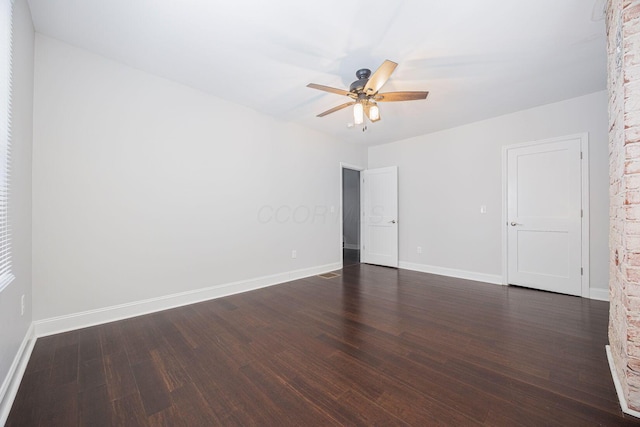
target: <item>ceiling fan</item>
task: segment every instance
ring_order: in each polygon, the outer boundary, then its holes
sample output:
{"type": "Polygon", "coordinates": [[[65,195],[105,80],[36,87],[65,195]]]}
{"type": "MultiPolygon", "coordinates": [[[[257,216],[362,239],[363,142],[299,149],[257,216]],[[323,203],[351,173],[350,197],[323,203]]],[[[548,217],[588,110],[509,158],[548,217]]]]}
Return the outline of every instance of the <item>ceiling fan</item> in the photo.
{"type": "Polygon", "coordinates": [[[426,99],[429,92],[423,91],[404,91],[379,93],[379,91],[389,78],[398,64],[389,60],[385,60],[381,66],[372,74],[370,69],[359,69],[356,73],[357,80],[350,85],[349,91],[312,83],[308,84],[307,87],[350,97],[352,101],[340,105],[318,114],[317,117],[322,117],[353,105],[354,107],[354,124],[362,124],[364,120],[364,113],[372,123],[381,119],[377,102],[391,102],[417,100],[426,99]]]}

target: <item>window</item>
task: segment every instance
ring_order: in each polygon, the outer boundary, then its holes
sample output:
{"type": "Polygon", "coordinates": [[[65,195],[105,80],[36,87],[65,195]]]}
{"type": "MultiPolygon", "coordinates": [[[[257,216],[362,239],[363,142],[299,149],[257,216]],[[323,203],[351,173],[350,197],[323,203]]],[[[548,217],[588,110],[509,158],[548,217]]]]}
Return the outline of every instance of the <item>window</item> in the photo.
{"type": "Polygon", "coordinates": [[[11,75],[12,19],[12,0],[0,0],[0,290],[6,287],[13,279],[11,264],[11,243],[8,213],[9,190],[10,154],[11,126],[11,75]]]}

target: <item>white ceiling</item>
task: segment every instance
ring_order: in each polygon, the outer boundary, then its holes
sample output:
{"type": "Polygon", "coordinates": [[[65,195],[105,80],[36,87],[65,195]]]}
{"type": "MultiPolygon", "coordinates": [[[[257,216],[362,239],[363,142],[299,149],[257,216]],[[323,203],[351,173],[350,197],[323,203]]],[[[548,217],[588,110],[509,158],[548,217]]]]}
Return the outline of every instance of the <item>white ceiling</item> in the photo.
{"type": "Polygon", "coordinates": [[[605,89],[606,85],[605,27],[602,18],[602,0],[401,0],[324,0],[316,3],[297,0],[251,0],[219,1],[197,0],[29,0],[36,31],[129,65],[190,86],[284,120],[295,122],[355,143],[371,145],[398,140],[605,89]],[[382,90],[430,90],[428,100],[380,104],[382,121],[369,125],[366,133],[346,126],[353,119],[349,108],[320,119],[314,115],[345,102],[348,98],[307,88],[310,82],[347,89],[359,68],[375,69],[387,58],[400,64],[382,90]]]}

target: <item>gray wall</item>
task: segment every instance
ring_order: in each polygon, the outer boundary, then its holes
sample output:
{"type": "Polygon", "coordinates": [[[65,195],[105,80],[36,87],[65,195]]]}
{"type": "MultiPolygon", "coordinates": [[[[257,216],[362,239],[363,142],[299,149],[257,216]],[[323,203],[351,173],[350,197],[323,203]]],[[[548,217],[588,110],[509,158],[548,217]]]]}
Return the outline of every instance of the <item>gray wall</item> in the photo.
{"type": "MultiPolygon", "coordinates": [[[[10,187],[9,218],[12,229],[12,253],[13,271],[15,278],[11,284],[0,292],[0,383],[4,384],[32,320],[31,300],[31,164],[34,57],[34,31],[28,6],[26,0],[16,0],[14,5],[13,30],[14,45],[13,54],[12,165],[10,187]],[[21,315],[21,295],[25,295],[25,313],[21,315]]],[[[3,400],[0,404],[0,425],[5,412],[7,402],[3,400]]]]}
{"type": "Polygon", "coordinates": [[[335,140],[327,135],[276,119],[38,34],[36,38],[33,156],[33,258],[34,320],[42,320],[205,289],[222,288],[234,282],[256,280],[340,262],[335,250],[339,233],[338,211],[329,208],[339,206],[339,180],[336,169],[340,162],[363,164],[366,157],[365,148],[335,140]]]}
{"type": "Polygon", "coordinates": [[[422,270],[448,269],[462,273],[475,273],[501,279],[502,188],[501,149],[506,145],[588,132],[589,140],[590,216],[590,284],[593,296],[606,299],[608,294],[608,253],[609,176],[607,93],[603,91],[595,93],[397,142],[369,148],[368,168],[399,166],[399,251],[400,265],[422,266],[422,270]],[[487,214],[480,214],[481,205],[487,206],[487,214]],[[421,254],[416,250],[419,245],[422,249],[421,254]]]}

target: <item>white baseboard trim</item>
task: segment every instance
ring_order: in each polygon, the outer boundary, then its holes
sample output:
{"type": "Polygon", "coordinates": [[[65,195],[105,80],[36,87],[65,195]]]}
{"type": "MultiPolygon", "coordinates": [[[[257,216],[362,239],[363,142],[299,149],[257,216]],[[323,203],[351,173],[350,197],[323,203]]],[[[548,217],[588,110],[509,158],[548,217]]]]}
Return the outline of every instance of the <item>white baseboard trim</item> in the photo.
{"type": "Polygon", "coordinates": [[[33,322],[28,329],[15,357],[6,377],[4,380],[0,389],[0,425],[4,426],[6,422],[23,376],[25,371],[32,351],[35,344],[34,327],[33,322]]]}
{"type": "Polygon", "coordinates": [[[594,288],[590,288],[589,293],[589,298],[591,299],[603,301],[609,301],[609,290],[607,289],[594,288]]]}
{"type": "Polygon", "coordinates": [[[399,268],[439,275],[464,279],[500,285],[502,284],[502,277],[499,275],[494,275],[454,269],[429,265],[412,263],[400,261],[399,264],[399,268]]]}
{"type": "Polygon", "coordinates": [[[616,391],[622,411],[627,414],[636,417],[640,418],[640,412],[633,410],[628,407],[620,381],[618,377],[610,347],[609,345],[606,345],[605,348],[608,361],[616,391]]]}
{"type": "Polygon", "coordinates": [[[342,268],[342,262],[334,263],[251,279],[234,282],[186,292],[179,293],[118,305],[35,321],[35,336],[40,337],[97,325],[160,311],[249,291],[258,289],[336,270],[342,268]]]}
{"type": "Polygon", "coordinates": [[[345,249],[358,250],[360,249],[360,246],[357,244],[344,243],[344,247],[345,249]]]}

